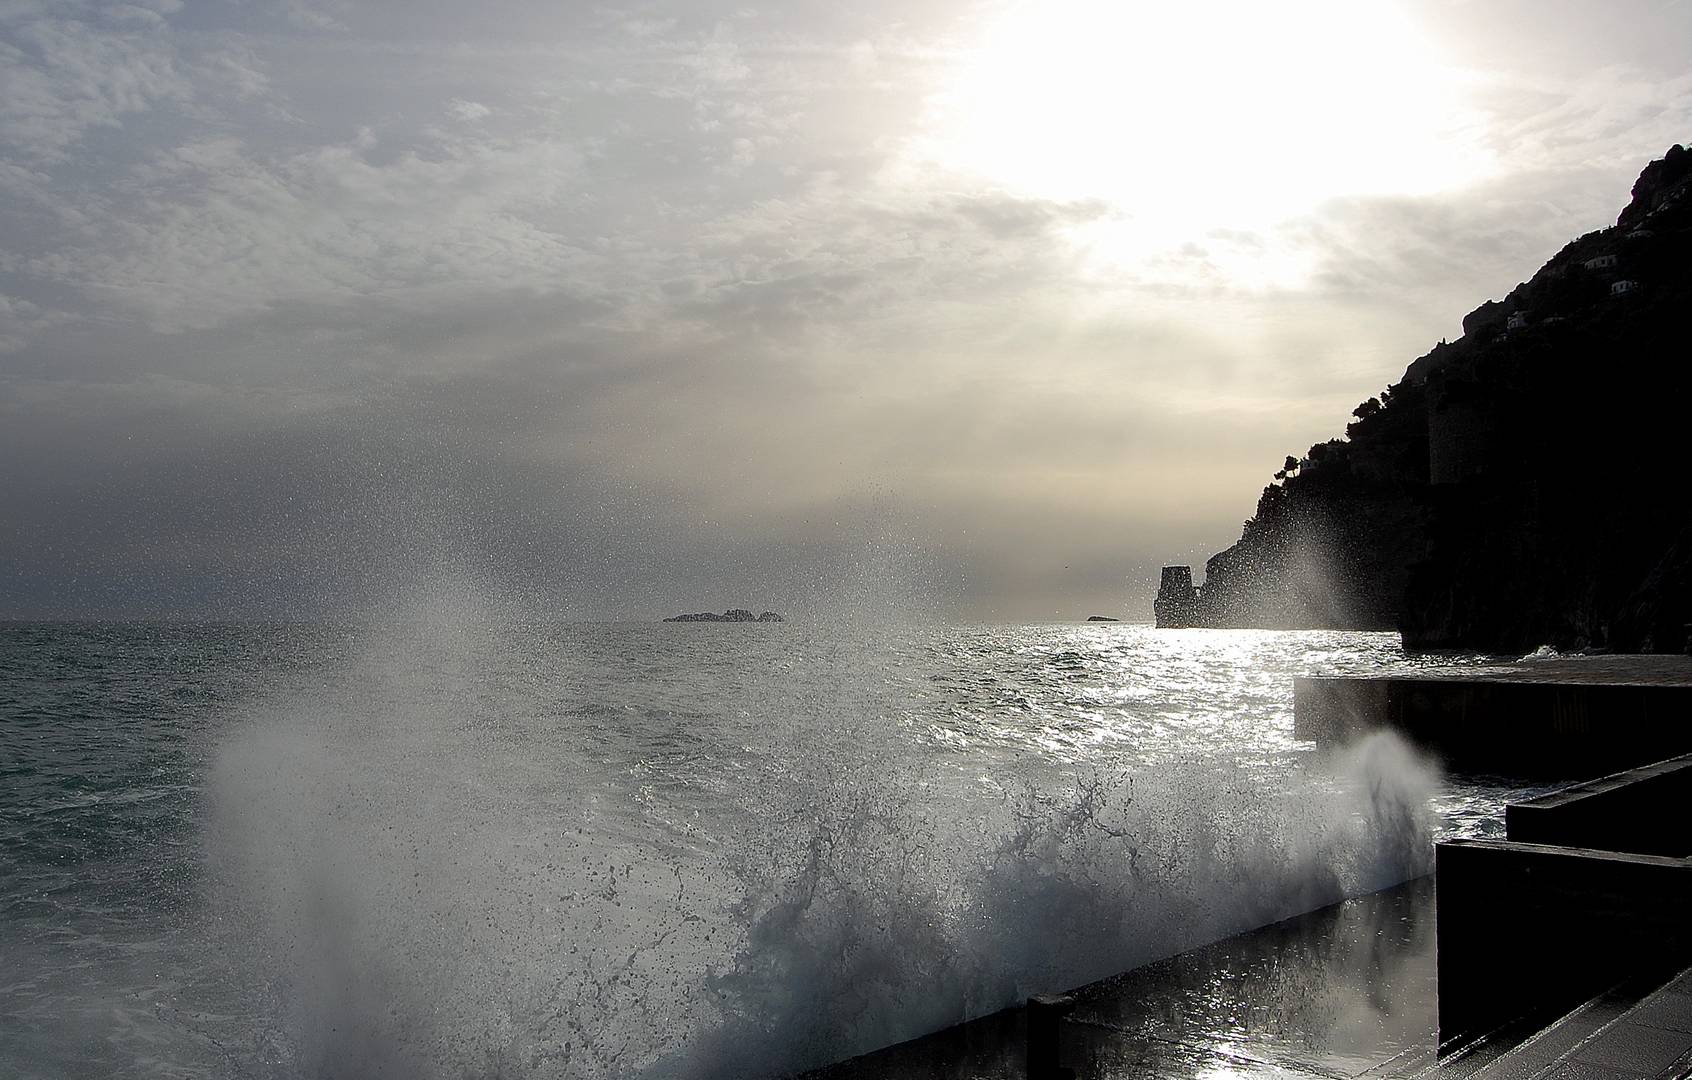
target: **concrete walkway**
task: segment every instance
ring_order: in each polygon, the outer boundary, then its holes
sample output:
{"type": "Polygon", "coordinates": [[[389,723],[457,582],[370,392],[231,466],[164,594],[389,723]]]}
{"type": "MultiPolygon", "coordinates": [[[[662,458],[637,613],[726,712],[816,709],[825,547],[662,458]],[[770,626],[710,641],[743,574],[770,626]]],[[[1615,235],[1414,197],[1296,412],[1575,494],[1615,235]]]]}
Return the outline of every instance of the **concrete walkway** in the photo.
{"type": "Polygon", "coordinates": [[[1472,1080],[1651,1080],[1692,1076],[1692,971],[1688,971],[1666,986],[1635,1002],[1607,994],[1564,1018],[1509,1052],[1468,1075],[1472,1080]]]}

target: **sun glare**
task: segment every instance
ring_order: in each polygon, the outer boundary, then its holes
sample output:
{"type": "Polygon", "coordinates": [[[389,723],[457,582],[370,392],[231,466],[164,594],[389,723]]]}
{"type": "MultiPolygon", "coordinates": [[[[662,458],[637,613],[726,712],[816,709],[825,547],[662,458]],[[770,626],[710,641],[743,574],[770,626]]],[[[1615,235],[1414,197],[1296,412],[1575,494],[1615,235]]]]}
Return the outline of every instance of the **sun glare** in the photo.
{"type": "Polygon", "coordinates": [[[928,134],[917,150],[927,164],[1024,195],[1055,200],[1098,200],[1107,207],[1100,222],[1077,233],[1104,257],[1137,258],[1219,228],[1264,228],[1341,194],[1424,194],[1462,185],[1483,176],[1489,165],[1462,107],[1460,79],[1405,12],[1385,2],[1326,0],[1276,4],[1245,0],[1155,4],[1104,0],[1043,0],[997,8],[975,45],[964,52],[952,83],[930,101],[928,134]]]}

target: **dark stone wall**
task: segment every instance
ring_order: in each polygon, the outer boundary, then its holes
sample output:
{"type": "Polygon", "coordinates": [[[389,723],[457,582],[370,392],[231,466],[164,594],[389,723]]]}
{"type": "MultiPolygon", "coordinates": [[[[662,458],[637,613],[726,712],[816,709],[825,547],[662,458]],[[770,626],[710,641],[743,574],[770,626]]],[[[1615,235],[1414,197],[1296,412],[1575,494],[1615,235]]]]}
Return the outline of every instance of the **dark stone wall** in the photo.
{"type": "Polygon", "coordinates": [[[1692,901],[1692,864],[1688,860],[1496,841],[1446,841],[1436,847],[1438,1006],[1440,1041],[1446,1043],[1482,1035],[1526,1015],[1564,1012],[1625,979],[1654,972],[1666,978],[1692,961],[1692,940],[1684,915],[1692,901]]]}

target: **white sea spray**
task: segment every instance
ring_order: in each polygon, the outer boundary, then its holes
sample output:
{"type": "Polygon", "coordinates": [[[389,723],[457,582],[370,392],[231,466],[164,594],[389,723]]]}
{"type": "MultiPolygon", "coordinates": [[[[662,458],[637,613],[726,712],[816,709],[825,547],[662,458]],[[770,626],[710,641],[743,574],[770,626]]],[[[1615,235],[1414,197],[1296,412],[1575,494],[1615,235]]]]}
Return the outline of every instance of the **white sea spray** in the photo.
{"type": "Polygon", "coordinates": [[[1223,761],[1192,762],[1130,774],[1088,774],[1057,793],[1023,784],[976,831],[960,833],[917,811],[896,778],[844,777],[836,796],[808,806],[812,830],[787,821],[756,868],[740,867],[746,894],[736,910],[747,922],[733,964],[712,980],[725,1010],[719,1026],[686,1060],[668,1063],[665,1074],[723,1076],[792,1070],[856,1054],[1021,1002],[1032,994],[1068,989],[1220,937],[1388,886],[1431,871],[1435,771],[1393,735],[1377,734],[1292,777],[1263,778],[1223,761]]]}
{"type": "Polygon", "coordinates": [[[1226,641],[1231,715],[1208,718],[1198,683],[1154,700],[1201,735],[1185,753],[1140,754],[1127,733],[1087,749],[1086,733],[1109,725],[1097,701],[1140,663],[1169,663],[1173,688],[1200,660],[1158,660],[1168,643],[991,634],[965,649],[949,644],[940,698],[907,699],[932,677],[931,649],[867,634],[740,641],[645,630],[534,641],[533,625],[491,617],[471,608],[365,627],[356,659],[317,685],[296,687],[260,703],[221,740],[212,774],[206,853],[253,1036],[225,1053],[245,1076],[716,1077],[770,1074],[835,1060],[1424,872],[1431,857],[1433,772],[1397,741],[1381,735],[1327,758],[1239,725],[1264,692],[1249,665],[1278,646],[1226,641]]]}

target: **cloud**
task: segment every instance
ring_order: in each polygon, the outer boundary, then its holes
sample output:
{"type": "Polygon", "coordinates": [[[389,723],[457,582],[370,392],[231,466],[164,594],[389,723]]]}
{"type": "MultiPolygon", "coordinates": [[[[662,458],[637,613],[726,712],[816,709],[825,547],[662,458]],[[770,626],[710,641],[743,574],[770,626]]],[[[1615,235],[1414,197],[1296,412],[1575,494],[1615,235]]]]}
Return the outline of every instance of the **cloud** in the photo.
{"type": "Polygon", "coordinates": [[[72,321],[68,313],[46,309],[30,301],[0,293],[0,354],[21,351],[40,333],[72,321]]]}
{"type": "Polygon", "coordinates": [[[349,28],[334,12],[341,4],[312,3],[307,0],[284,0],[281,9],[288,22],[304,30],[326,32],[344,32],[349,28]]]}
{"type": "Polygon", "coordinates": [[[690,56],[690,65],[707,81],[720,84],[740,82],[751,74],[751,68],[742,60],[738,46],[733,41],[723,37],[718,37],[701,44],[690,56]]]}
{"type": "Polygon", "coordinates": [[[492,109],[480,103],[461,99],[453,99],[448,104],[447,108],[449,113],[462,122],[473,123],[487,118],[492,115],[492,109]]]}
{"type": "Polygon", "coordinates": [[[1514,171],[1541,171],[1556,168],[1606,166],[1637,172],[1640,155],[1659,156],[1669,145],[1685,141],[1692,112],[1692,75],[1681,73],[1665,76],[1628,64],[1613,64],[1586,71],[1571,79],[1554,80],[1543,76],[1498,79],[1485,88],[1496,112],[1491,134],[1514,171]]]}
{"type": "Polygon", "coordinates": [[[181,71],[162,16],[138,32],[113,33],[80,21],[36,15],[0,23],[6,35],[0,42],[0,144],[7,157],[38,166],[59,163],[92,129],[120,127],[125,118],[165,103],[183,103],[193,95],[191,84],[181,71]]]}
{"type": "Polygon", "coordinates": [[[191,142],[158,153],[132,172],[129,197],[92,244],[38,254],[26,264],[30,274],[98,292],[164,331],[208,326],[281,305],[304,303],[340,304],[361,300],[427,303],[438,290],[519,289],[555,290],[569,285],[580,248],[548,225],[579,173],[580,155],[574,147],[542,138],[514,141],[468,139],[383,155],[381,143],[362,137],[289,155],[268,155],[233,137],[191,142]]]}

